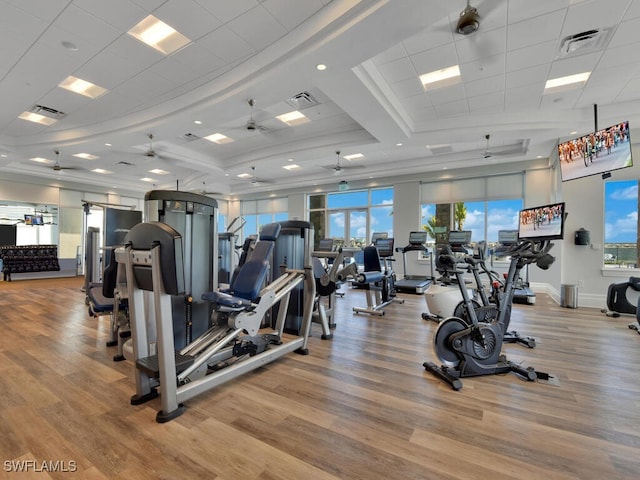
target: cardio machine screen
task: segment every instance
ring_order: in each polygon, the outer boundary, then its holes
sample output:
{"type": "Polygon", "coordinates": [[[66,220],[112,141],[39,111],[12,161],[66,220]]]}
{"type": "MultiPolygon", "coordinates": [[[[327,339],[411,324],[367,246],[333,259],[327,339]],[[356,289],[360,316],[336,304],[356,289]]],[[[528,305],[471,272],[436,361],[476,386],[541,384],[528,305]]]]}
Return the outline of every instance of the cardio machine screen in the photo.
{"type": "Polygon", "coordinates": [[[471,243],[472,230],[467,231],[450,231],[448,236],[449,244],[454,245],[467,245],[471,243]]]}
{"type": "Polygon", "coordinates": [[[414,232],[410,232],[409,239],[409,243],[412,245],[423,245],[427,240],[427,232],[425,231],[416,231],[414,232]]]}

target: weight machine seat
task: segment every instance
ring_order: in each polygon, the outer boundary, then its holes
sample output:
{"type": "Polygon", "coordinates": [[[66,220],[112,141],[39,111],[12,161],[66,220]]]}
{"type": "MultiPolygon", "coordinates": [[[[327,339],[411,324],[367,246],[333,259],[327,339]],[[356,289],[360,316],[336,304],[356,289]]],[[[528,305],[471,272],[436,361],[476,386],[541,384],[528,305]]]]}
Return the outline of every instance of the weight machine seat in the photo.
{"type": "Polygon", "coordinates": [[[270,265],[269,260],[274,247],[274,243],[278,236],[281,228],[280,224],[272,223],[264,226],[252,255],[237,271],[237,275],[233,279],[228,291],[217,291],[204,293],[201,298],[214,304],[216,309],[229,312],[252,310],[252,301],[257,300],[261,290],[267,279],[270,265]]]}
{"type": "MultiPolygon", "coordinates": [[[[114,306],[115,291],[117,280],[117,271],[118,265],[116,259],[115,252],[112,252],[109,264],[103,273],[103,282],[91,284],[86,292],[89,301],[91,305],[91,310],[96,314],[105,314],[113,312],[114,306]]],[[[122,299],[119,306],[120,310],[126,309],[128,305],[127,299],[122,299]]]]}

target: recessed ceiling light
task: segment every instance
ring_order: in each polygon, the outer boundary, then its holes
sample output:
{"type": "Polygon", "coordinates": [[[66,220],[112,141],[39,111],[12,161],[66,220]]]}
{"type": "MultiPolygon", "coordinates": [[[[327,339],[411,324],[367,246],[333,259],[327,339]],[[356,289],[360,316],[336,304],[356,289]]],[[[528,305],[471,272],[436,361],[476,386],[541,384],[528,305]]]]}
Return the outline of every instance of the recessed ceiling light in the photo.
{"type": "Polygon", "coordinates": [[[355,153],[357,154],[344,155],[346,156],[342,157],[349,161],[359,159],[364,157],[364,155],[360,153],[355,153]]]}
{"type": "Polygon", "coordinates": [[[99,97],[108,91],[108,90],[85,80],[73,76],[69,76],[57,86],[62,88],[87,97],[94,99],[99,97]]]}
{"type": "Polygon", "coordinates": [[[189,44],[191,40],[170,26],[151,15],[149,15],[127,32],[132,36],[166,55],[171,54],[189,44]]]}
{"type": "Polygon", "coordinates": [[[99,168],[96,168],[92,170],[93,172],[101,174],[109,174],[114,173],[111,171],[99,168]]]}
{"type": "Polygon", "coordinates": [[[227,177],[231,175],[229,173],[225,173],[226,178],[227,177]]]}
{"type": "Polygon", "coordinates": [[[148,172],[151,173],[159,175],[165,175],[170,173],[170,172],[160,169],[153,169],[148,172]]]}
{"type": "Polygon", "coordinates": [[[300,125],[306,123],[311,120],[298,110],[290,112],[280,115],[276,116],[277,119],[290,126],[300,125]]]}
{"type": "Polygon", "coordinates": [[[299,169],[300,167],[299,165],[295,164],[289,164],[291,165],[286,165],[282,167],[282,168],[286,169],[290,171],[291,170],[299,169]]]}
{"type": "Polygon", "coordinates": [[[219,133],[215,133],[213,134],[208,136],[202,137],[205,139],[211,142],[219,144],[223,144],[232,142],[235,141],[231,138],[219,133]]]}
{"type": "Polygon", "coordinates": [[[237,177],[245,179],[243,178],[250,178],[251,176],[251,174],[247,173],[241,173],[243,174],[238,174],[237,177]]]}
{"type": "Polygon", "coordinates": [[[582,73],[551,79],[546,82],[545,87],[544,93],[548,93],[556,91],[562,87],[573,86],[571,87],[576,87],[580,85],[577,85],[587,81],[589,77],[591,72],[582,72],[582,73]]]}
{"type": "Polygon", "coordinates": [[[72,51],[78,51],[79,49],[77,45],[72,42],[68,41],[62,41],[61,44],[65,49],[72,51]]]}
{"type": "Polygon", "coordinates": [[[324,64],[317,64],[316,67],[317,70],[322,71],[326,70],[327,66],[324,64]]]}
{"type": "Polygon", "coordinates": [[[294,160],[291,158],[289,158],[288,161],[291,162],[294,160]]]}
{"type": "Polygon", "coordinates": [[[19,118],[25,120],[43,125],[49,126],[55,123],[57,119],[52,118],[41,115],[36,113],[26,111],[19,115],[19,118]]]}
{"type": "Polygon", "coordinates": [[[9,157],[5,154],[0,154],[0,157],[5,158],[9,157]]]}
{"type": "Polygon", "coordinates": [[[146,177],[139,179],[142,181],[151,183],[156,181],[157,180],[147,177],[146,177]]]}
{"type": "Polygon", "coordinates": [[[72,156],[88,160],[95,160],[99,158],[99,156],[87,153],[76,153],[78,154],[73,154],[72,156]]]}
{"type": "Polygon", "coordinates": [[[578,131],[574,131],[576,130],[569,132],[570,135],[574,135],[578,133],[578,131]]]}
{"type": "Polygon", "coordinates": [[[199,125],[203,124],[202,123],[202,121],[198,120],[194,120],[194,124],[199,125]]]}
{"type": "Polygon", "coordinates": [[[396,143],[396,146],[401,146],[404,144],[400,143],[396,143]]]}
{"type": "Polygon", "coordinates": [[[459,65],[456,65],[448,67],[442,69],[426,73],[419,76],[421,82],[426,90],[440,88],[458,83],[461,79],[459,65]]]}
{"type": "Polygon", "coordinates": [[[32,157],[34,158],[30,158],[30,160],[38,163],[49,164],[54,163],[53,161],[45,158],[39,157],[32,157]]]}
{"type": "Polygon", "coordinates": [[[110,147],[113,145],[110,143],[105,143],[104,145],[108,147],[110,147]]]}

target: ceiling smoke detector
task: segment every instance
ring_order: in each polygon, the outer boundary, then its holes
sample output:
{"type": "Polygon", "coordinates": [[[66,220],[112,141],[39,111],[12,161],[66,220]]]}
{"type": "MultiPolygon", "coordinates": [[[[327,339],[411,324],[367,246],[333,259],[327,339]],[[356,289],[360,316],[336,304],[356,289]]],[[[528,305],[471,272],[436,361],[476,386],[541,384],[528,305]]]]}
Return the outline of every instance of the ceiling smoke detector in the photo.
{"type": "Polygon", "coordinates": [[[473,33],[478,30],[479,26],[480,17],[476,8],[470,5],[470,0],[467,0],[467,5],[465,9],[461,12],[456,27],[456,32],[462,35],[468,35],[473,33]]]}

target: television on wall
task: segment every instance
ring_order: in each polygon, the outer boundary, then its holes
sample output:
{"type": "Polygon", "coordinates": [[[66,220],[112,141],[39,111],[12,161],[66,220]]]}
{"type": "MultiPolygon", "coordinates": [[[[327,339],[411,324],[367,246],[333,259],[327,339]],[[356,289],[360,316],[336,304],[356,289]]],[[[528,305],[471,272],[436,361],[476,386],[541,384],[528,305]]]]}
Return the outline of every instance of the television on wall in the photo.
{"type": "Polygon", "coordinates": [[[600,174],[604,174],[616,170],[633,166],[629,125],[628,121],[624,121],[603,129],[592,132],[558,144],[558,154],[562,180],[563,182],[600,174]]]}
{"type": "Polygon", "coordinates": [[[44,225],[44,220],[42,215],[36,215],[26,214],[25,213],[24,218],[25,225],[44,225]]]}
{"type": "Polygon", "coordinates": [[[564,234],[564,226],[566,214],[564,202],[528,208],[519,211],[518,239],[543,240],[562,239],[564,234]]]}

